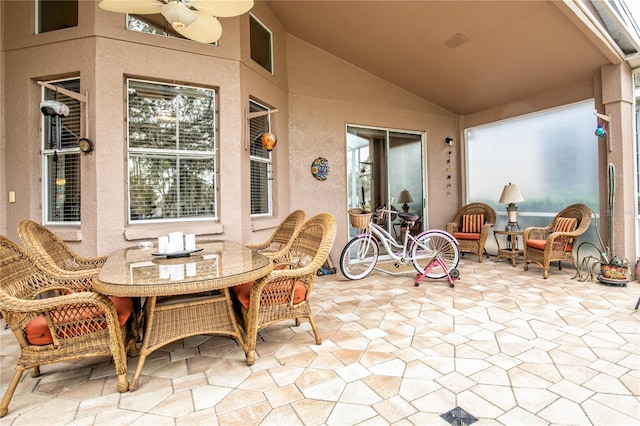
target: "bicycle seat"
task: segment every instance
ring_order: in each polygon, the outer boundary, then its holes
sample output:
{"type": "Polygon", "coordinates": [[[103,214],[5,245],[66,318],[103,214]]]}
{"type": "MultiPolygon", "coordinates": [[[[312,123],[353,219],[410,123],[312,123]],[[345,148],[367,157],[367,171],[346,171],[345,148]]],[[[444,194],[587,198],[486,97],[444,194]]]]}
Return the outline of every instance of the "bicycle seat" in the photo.
{"type": "Polygon", "coordinates": [[[398,213],[398,216],[405,221],[409,222],[413,222],[417,221],[420,217],[419,215],[410,213],[398,213]]]}

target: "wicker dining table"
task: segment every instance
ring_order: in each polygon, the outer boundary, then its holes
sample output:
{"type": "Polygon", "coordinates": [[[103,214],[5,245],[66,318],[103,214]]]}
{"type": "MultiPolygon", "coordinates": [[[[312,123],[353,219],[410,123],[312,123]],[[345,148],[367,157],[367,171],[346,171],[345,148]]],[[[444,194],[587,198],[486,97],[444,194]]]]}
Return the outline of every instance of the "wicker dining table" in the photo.
{"type": "Polygon", "coordinates": [[[246,353],[244,340],[233,310],[229,287],[258,279],[270,273],[274,266],[270,259],[237,243],[229,241],[213,241],[198,244],[197,251],[186,256],[173,258],[159,255],[152,249],[129,248],[120,250],[110,255],[94,281],[94,290],[106,295],[144,298],[144,330],[137,367],[129,389],[136,390],[146,358],[150,353],[171,342],[191,336],[203,334],[220,334],[234,337],[246,353]]]}

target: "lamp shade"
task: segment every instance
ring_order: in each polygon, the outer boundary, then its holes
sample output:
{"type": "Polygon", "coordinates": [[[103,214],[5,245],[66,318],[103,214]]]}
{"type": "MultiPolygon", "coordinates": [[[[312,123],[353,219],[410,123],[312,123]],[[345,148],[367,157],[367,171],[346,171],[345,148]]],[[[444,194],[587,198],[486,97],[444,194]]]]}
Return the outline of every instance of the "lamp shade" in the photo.
{"type": "Polygon", "coordinates": [[[399,203],[411,203],[414,201],[409,191],[405,189],[401,191],[397,201],[399,203]]]}
{"type": "Polygon", "coordinates": [[[190,9],[182,2],[173,1],[162,6],[160,12],[163,15],[176,31],[179,31],[193,23],[197,17],[196,13],[190,9]]]}
{"type": "Polygon", "coordinates": [[[518,189],[516,185],[510,183],[507,185],[505,185],[499,201],[499,203],[516,203],[525,201],[518,189]]]}

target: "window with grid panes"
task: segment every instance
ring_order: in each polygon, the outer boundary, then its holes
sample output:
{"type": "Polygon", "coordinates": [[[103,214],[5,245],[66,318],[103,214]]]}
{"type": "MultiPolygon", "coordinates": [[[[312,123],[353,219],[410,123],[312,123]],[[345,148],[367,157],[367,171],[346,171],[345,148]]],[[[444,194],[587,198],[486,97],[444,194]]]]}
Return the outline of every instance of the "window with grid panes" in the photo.
{"type": "MultiPolygon", "coordinates": [[[[260,117],[250,118],[249,123],[250,153],[251,185],[251,214],[255,216],[263,215],[267,216],[272,214],[272,183],[271,173],[272,169],[271,152],[267,151],[262,145],[261,140],[261,135],[270,129],[269,123],[270,115],[266,114],[260,117]]],[[[270,109],[252,100],[250,100],[249,112],[262,112],[270,109]]]]}
{"type": "MultiPolygon", "coordinates": [[[[65,116],[50,116],[42,115],[42,133],[43,147],[42,152],[43,166],[44,222],[48,224],[63,223],[79,223],[81,219],[80,203],[81,191],[80,152],[78,145],[78,141],[81,137],[81,102],[59,92],[43,87],[42,100],[54,100],[65,104],[69,109],[69,113],[65,116]]],[[[80,92],[80,78],[60,81],[49,81],[50,84],[75,92],[80,92]]]]}
{"type": "Polygon", "coordinates": [[[217,219],[216,184],[215,92],[211,89],[127,79],[128,99],[127,125],[128,129],[129,207],[130,222],[217,219]]]}

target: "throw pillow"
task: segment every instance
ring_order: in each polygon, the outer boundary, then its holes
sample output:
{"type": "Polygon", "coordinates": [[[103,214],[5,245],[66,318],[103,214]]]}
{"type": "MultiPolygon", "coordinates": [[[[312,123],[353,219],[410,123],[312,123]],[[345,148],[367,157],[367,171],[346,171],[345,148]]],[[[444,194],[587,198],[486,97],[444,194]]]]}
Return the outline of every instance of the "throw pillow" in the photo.
{"type": "Polygon", "coordinates": [[[570,218],[560,217],[555,221],[553,232],[571,232],[575,230],[577,225],[577,220],[574,218],[570,218]]]}
{"type": "Polygon", "coordinates": [[[462,227],[461,232],[466,233],[480,233],[482,229],[484,222],[484,214],[478,214],[476,215],[463,215],[462,227]]]}

